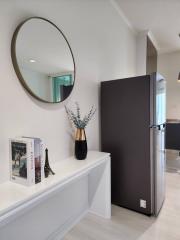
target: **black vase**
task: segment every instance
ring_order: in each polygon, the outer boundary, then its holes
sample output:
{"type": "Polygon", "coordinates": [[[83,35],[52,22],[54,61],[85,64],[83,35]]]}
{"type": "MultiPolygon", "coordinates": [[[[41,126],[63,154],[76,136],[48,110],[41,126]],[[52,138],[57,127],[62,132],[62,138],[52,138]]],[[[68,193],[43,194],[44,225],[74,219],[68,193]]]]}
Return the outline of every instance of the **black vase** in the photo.
{"type": "Polygon", "coordinates": [[[76,159],[81,160],[82,160],[86,159],[87,153],[87,143],[85,131],[84,129],[77,129],[76,133],[75,142],[75,155],[76,159]]]}

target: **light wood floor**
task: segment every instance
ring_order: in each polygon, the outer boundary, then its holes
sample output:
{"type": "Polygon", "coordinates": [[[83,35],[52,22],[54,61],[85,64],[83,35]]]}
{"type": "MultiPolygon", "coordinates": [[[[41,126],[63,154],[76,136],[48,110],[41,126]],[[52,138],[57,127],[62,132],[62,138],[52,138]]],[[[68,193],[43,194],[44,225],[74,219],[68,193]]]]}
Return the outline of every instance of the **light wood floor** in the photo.
{"type": "Polygon", "coordinates": [[[96,216],[88,214],[81,222],[77,225],[65,236],[64,240],[180,240],[180,174],[174,173],[167,173],[166,183],[167,183],[166,195],[166,199],[164,205],[160,214],[157,219],[148,217],[116,206],[112,206],[112,220],[106,220],[96,216]]]}

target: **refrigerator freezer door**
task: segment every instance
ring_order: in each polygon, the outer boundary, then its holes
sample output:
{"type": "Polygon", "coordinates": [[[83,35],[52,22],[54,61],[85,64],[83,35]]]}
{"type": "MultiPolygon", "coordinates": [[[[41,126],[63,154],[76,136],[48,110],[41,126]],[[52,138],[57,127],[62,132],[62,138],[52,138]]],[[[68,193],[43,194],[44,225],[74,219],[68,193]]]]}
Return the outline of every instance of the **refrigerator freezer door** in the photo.
{"type": "Polygon", "coordinates": [[[166,105],[165,101],[166,97],[165,84],[165,80],[160,76],[158,76],[156,80],[155,95],[155,124],[161,126],[154,129],[154,170],[155,168],[154,175],[154,182],[155,186],[154,193],[155,200],[154,204],[155,208],[155,215],[159,215],[158,214],[163,204],[165,196],[165,134],[164,127],[163,123],[165,123],[166,116],[165,115],[165,109],[166,105]]]}

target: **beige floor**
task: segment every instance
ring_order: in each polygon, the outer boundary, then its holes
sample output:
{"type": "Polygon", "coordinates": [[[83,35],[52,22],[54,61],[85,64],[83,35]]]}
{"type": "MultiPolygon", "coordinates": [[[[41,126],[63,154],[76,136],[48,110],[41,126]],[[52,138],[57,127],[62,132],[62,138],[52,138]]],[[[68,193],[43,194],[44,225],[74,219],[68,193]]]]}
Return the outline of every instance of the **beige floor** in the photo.
{"type": "Polygon", "coordinates": [[[167,180],[166,199],[162,210],[160,214],[157,219],[148,217],[116,206],[112,206],[112,220],[106,220],[96,216],[90,214],[87,216],[67,234],[64,240],[180,240],[180,175],[176,173],[167,173],[167,180]]]}

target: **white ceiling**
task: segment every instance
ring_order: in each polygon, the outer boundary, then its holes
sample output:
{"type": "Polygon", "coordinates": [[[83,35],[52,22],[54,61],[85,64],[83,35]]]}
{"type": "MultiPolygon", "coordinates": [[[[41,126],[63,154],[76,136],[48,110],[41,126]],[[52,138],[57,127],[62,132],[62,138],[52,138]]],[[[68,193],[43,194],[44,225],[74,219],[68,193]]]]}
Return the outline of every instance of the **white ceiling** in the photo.
{"type": "Polygon", "coordinates": [[[180,39],[178,35],[180,32],[180,0],[114,0],[120,8],[132,26],[137,32],[147,30],[151,31],[157,43],[157,48],[160,53],[165,52],[169,52],[176,51],[180,50],[180,39]]]}
{"type": "Polygon", "coordinates": [[[21,28],[18,34],[16,42],[16,55],[19,66],[23,68],[42,73],[49,75],[58,74],[65,72],[73,72],[74,66],[72,56],[69,48],[64,38],[60,32],[52,25],[46,21],[39,19],[34,18],[26,22],[21,28]],[[37,61],[34,63],[30,63],[30,59],[37,61]]]}

